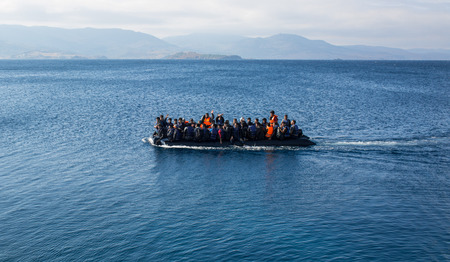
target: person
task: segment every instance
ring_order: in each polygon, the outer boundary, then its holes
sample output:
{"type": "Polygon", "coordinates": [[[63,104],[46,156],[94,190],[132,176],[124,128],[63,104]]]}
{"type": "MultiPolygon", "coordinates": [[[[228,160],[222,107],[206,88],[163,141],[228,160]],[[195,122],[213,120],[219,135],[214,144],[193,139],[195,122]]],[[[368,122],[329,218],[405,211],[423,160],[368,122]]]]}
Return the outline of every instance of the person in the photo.
{"type": "Polygon", "coordinates": [[[208,141],[210,138],[210,132],[206,126],[207,125],[202,125],[201,127],[202,137],[201,141],[208,141]]]}
{"type": "Polygon", "coordinates": [[[249,141],[250,140],[256,140],[256,136],[257,130],[256,126],[250,121],[248,126],[247,133],[249,141]]]}
{"type": "Polygon", "coordinates": [[[291,121],[288,119],[288,115],[286,114],[281,122],[284,123],[285,123],[286,126],[290,126],[291,121]]]}
{"type": "Polygon", "coordinates": [[[216,141],[218,136],[218,132],[217,125],[215,124],[213,124],[210,132],[210,140],[214,142],[216,141]]]}
{"type": "Polygon", "coordinates": [[[244,118],[241,118],[240,121],[240,129],[241,137],[243,140],[247,140],[248,134],[248,127],[247,123],[246,123],[244,118]]]}
{"type": "Polygon", "coordinates": [[[178,127],[174,127],[173,140],[174,141],[180,141],[182,138],[182,132],[180,128],[178,127]]]}
{"type": "Polygon", "coordinates": [[[185,124],[183,118],[180,117],[178,120],[177,127],[181,130],[183,130],[185,126],[185,124]]]}
{"type": "Polygon", "coordinates": [[[231,139],[232,135],[233,129],[230,125],[229,121],[227,120],[226,119],[224,126],[224,130],[225,140],[229,141],[231,139]]]}
{"type": "Polygon", "coordinates": [[[194,139],[196,142],[200,142],[202,140],[203,136],[203,132],[201,128],[202,125],[198,123],[197,122],[195,129],[195,135],[194,139]]]}
{"type": "Polygon", "coordinates": [[[291,138],[290,137],[290,123],[286,124],[287,123],[283,123],[284,128],[283,129],[285,130],[284,134],[284,138],[287,139],[291,138]]]}
{"type": "Polygon", "coordinates": [[[271,111],[270,112],[270,116],[269,120],[271,120],[268,122],[273,123],[277,123],[278,121],[278,116],[276,115],[275,114],[273,110],[271,111]]]}
{"type": "Polygon", "coordinates": [[[167,118],[166,127],[171,126],[173,125],[172,120],[172,118],[167,118]]]}
{"type": "Polygon", "coordinates": [[[183,133],[183,139],[190,141],[194,139],[195,135],[195,123],[191,123],[191,124],[185,127],[183,133]]]}
{"type": "Polygon", "coordinates": [[[167,119],[169,115],[168,113],[165,118],[161,113],[160,117],[161,123],[163,126],[164,129],[167,125],[167,119]]]}
{"type": "Polygon", "coordinates": [[[268,122],[267,127],[267,132],[265,136],[268,140],[272,140],[272,138],[274,134],[274,128],[273,124],[269,124],[268,122]]]}
{"type": "Polygon", "coordinates": [[[252,123],[250,116],[248,119],[247,117],[247,122],[246,123],[248,128],[250,125],[253,125],[253,121],[252,123]]]}
{"type": "Polygon", "coordinates": [[[256,126],[256,140],[263,140],[265,136],[265,134],[264,130],[261,125],[260,123],[256,123],[255,128],[256,126]]]}
{"type": "Polygon", "coordinates": [[[219,114],[216,118],[216,123],[218,126],[223,125],[224,125],[224,121],[225,121],[223,117],[223,114],[219,114]]]}
{"type": "Polygon", "coordinates": [[[206,125],[207,128],[210,128],[212,123],[211,122],[214,118],[214,112],[212,109],[211,114],[211,118],[208,113],[207,113],[203,116],[201,120],[204,125],[206,125]]]}
{"type": "Polygon", "coordinates": [[[160,117],[156,117],[154,128],[157,129],[158,125],[162,125],[162,123],[160,119],[160,117]]]}
{"type": "Polygon", "coordinates": [[[279,127],[278,126],[278,130],[276,134],[276,135],[279,140],[284,140],[286,137],[287,139],[286,134],[290,134],[288,132],[288,130],[284,122],[283,121],[279,127]]]}
{"type": "Polygon", "coordinates": [[[163,139],[164,138],[163,129],[163,128],[162,124],[157,124],[155,128],[156,128],[156,132],[153,134],[154,142],[155,144],[159,144],[162,138],[163,139]]]}
{"type": "Polygon", "coordinates": [[[232,127],[234,127],[235,123],[238,123],[238,120],[235,118],[234,118],[232,123],[231,126],[232,127]]]}
{"type": "Polygon", "coordinates": [[[175,129],[173,125],[172,125],[168,127],[167,135],[168,141],[172,142],[174,138],[174,135],[175,129]]]}
{"type": "Polygon", "coordinates": [[[265,118],[263,118],[262,121],[261,125],[264,127],[266,127],[268,122],[267,123],[267,119],[265,118]]]}
{"type": "Polygon", "coordinates": [[[240,125],[236,122],[234,125],[231,138],[230,137],[230,141],[233,145],[234,144],[240,143],[241,137],[241,132],[240,125]]]}
{"type": "Polygon", "coordinates": [[[296,125],[296,121],[294,120],[291,121],[291,126],[290,131],[291,137],[295,138],[300,137],[303,135],[302,130],[296,125]]]}
{"type": "Polygon", "coordinates": [[[273,137],[275,138],[277,137],[278,129],[279,125],[278,122],[274,122],[273,125],[273,137]]]}
{"type": "Polygon", "coordinates": [[[223,128],[223,125],[219,125],[218,135],[220,143],[221,144],[222,144],[225,137],[225,132],[223,128]]]}
{"type": "Polygon", "coordinates": [[[254,122],[255,126],[258,124],[260,124],[258,117],[257,119],[256,117],[254,122]]]}

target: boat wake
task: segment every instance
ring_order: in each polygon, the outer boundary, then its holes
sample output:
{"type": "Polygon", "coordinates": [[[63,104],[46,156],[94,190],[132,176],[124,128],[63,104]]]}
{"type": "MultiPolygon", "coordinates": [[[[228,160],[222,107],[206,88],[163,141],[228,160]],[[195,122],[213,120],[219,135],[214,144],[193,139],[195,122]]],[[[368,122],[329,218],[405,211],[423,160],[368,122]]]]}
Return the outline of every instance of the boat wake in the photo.
{"type": "Polygon", "coordinates": [[[294,150],[292,151],[299,150],[305,150],[305,147],[287,146],[251,146],[245,145],[241,146],[231,145],[223,147],[196,146],[188,145],[190,146],[182,145],[164,145],[166,144],[159,145],[155,144],[149,136],[148,138],[142,138],[141,141],[149,144],[155,147],[163,148],[178,149],[182,149],[205,150],[213,150],[217,151],[230,150],[237,151],[235,150],[252,151],[269,151],[294,150]]]}

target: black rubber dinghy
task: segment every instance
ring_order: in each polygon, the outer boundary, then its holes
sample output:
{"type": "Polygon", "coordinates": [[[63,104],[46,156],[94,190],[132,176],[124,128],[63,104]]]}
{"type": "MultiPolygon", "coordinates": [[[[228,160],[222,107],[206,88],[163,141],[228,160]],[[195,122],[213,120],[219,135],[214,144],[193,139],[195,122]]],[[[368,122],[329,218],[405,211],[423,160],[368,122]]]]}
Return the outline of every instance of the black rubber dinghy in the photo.
{"type": "Polygon", "coordinates": [[[221,145],[220,142],[210,142],[212,141],[204,142],[188,141],[184,140],[178,141],[168,141],[168,139],[163,139],[159,141],[156,141],[152,138],[148,138],[148,142],[155,146],[176,147],[218,147],[239,146],[262,147],[305,147],[315,145],[315,143],[310,140],[309,137],[303,136],[302,137],[282,140],[270,140],[240,141],[235,143],[227,142],[223,142],[221,145]]]}

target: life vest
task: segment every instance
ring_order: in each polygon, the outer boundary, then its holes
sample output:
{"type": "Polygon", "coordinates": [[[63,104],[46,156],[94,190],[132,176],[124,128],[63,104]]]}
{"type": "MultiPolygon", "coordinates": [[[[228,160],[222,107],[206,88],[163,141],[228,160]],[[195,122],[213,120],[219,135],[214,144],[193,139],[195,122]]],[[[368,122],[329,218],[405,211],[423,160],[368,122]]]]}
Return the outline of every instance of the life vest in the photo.
{"type": "Polygon", "coordinates": [[[211,117],[207,117],[209,118],[205,118],[203,121],[203,122],[206,126],[207,127],[209,128],[211,125],[211,117]]]}
{"type": "Polygon", "coordinates": [[[267,129],[266,137],[269,138],[271,137],[274,131],[274,130],[273,126],[269,126],[268,131],[267,129]]]}
{"type": "Polygon", "coordinates": [[[277,123],[278,121],[278,117],[279,116],[275,115],[274,116],[270,118],[270,123],[277,123]]]}

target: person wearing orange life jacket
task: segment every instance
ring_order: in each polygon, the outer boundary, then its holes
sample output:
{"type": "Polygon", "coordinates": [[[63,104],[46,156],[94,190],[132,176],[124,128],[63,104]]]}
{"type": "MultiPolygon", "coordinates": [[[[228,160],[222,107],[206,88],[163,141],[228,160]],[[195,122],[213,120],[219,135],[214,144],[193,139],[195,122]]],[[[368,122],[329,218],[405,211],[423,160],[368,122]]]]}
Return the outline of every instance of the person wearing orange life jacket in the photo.
{"type": "Polygon", "coordinates": [[[211,122],[214,118],[214,110],[212,110],[211,113],[211,118],[208,113],[207,113],[203,116],[201,120],[204,125],[208,128],[210,128],[212,124],[212,122],[211,122]]]}
{"type": "Polygon", "coordinates": [[[270,118],[270,122],[271,124],[273,123],[277,123],[278,121],[278,116],[276,115],[275,114],[273,110],[271,111],[270,112],[270,116],[269,120],[270,118]]]}
{"type": "Polygon", "coordinates": [[[267,132],[265,136],[268,140],[271,140],[274,134],[274,129],[273,124],[267,124],[267,132]]]}

